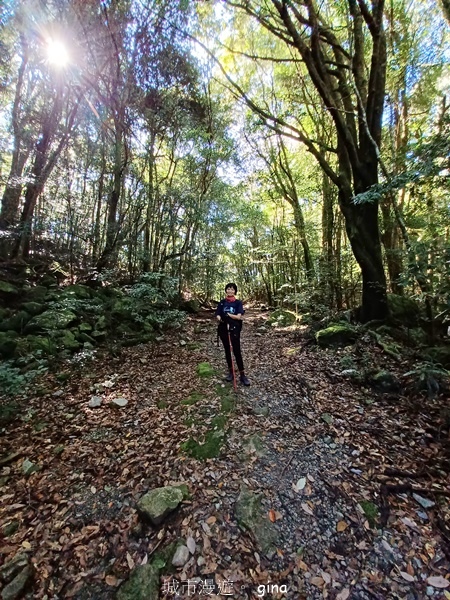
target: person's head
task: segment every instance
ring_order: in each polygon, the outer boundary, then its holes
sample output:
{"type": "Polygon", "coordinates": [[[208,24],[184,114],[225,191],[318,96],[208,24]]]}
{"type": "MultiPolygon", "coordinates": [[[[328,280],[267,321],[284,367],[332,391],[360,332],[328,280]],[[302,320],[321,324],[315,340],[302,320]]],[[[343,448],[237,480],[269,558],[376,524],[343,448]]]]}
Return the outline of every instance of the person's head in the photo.
{"type": "Polygon", "coordinates": [[[227,295],[228,296],[232,296],[237,294],[237,285],[234,283],[227,283],[225,286],[225,292],[227,295]]]}

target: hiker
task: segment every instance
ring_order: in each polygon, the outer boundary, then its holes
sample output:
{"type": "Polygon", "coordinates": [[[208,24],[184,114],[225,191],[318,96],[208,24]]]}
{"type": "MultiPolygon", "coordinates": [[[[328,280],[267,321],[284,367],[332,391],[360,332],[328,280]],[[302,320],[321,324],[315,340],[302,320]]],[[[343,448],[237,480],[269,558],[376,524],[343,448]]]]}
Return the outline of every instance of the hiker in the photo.
{"type": "Polygon", "coordinates": [[[226,297],[220,301],[215,313],[218,323],[218,334],[223,344],[229,371],[225,379],[229,382],[233,381],[233,366],[230,345],[230,339],[239,372],[239,378],[241,383],[246,386],[250,386],[250,382],[245,374],[240,344],[240,337],[244,312],[243,305],[241,300],[236,299],[237,287],[236,283],[227,283],[225,287],[226,297]]]}

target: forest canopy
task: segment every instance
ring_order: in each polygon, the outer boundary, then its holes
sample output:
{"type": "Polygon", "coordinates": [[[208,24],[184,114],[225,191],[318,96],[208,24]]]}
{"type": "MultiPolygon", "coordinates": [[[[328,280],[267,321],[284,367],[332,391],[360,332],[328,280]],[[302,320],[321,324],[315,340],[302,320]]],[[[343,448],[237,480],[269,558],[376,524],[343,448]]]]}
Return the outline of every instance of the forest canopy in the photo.
{"type": "Polygon", "coordinates": [[[446,8],[428,0],[310,2],[217,0],[208,2],[117,0],[103,1],[55,0],[51,2],[2,0],[1,5],[0,62],[0,260],[56,264],[69,282],[106,278],[134,284],[146,273],[161,273],[178,279],[179,292],[208,302],[217,297],[225,279],[238,280],[244,298],[273,305],[294,305],[324,313],[361,307],[357,315],[364,321],[388,316],[388,293],[413,296],[426,305],[429,316],[449,311],[450,209],[448,198],[449,123],[449,26],[446,8]]]}

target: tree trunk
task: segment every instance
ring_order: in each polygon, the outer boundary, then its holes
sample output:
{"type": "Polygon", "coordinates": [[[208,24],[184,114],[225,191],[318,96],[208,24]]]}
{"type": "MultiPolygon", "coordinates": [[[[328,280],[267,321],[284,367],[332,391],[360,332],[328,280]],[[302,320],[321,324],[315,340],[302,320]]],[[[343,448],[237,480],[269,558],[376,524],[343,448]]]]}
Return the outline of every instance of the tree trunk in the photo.
{"type": "Polygon", "coordinates": [[[0,218],[0,229],[7,229],[17,224],[18,213],[19,205],[23,187],[22,182],[23,169],[30,152],[31,151],[23,147],[23,123],[20,117],[22,96],[25,71],[28,61],[28,46],[23,32],[20,37],[22,49],[22,60],[19,68],[11,120],[14,137],[12,159],[10,171],[2,199],[0,218]]]}
{"type": "Polygon", "coordinates": [[[344,216],[347,235],[354,255],[361,269],[362,279],[362,304],[360,318],[364,322],[384,319],[388,313],[385,272],[384,272],[378,226],[378,205],[371,203],[367,203],[357,206],[352,201],[353,194],[347,195],[340,189],[339,194],[339,203],[344,216]]]}
{"type": "Polygon", "coordinates": [[[119,227],[117,211],[122,190],[124,172],[127,162],[126,156],[127,152],[122,131],[123,126],[123,122],[116,122],[115,149],[115,154],[113,178],[113,186],[108,201],[108,208],[105,245],[102,253],[96,265],[97,270],[101,271],[107,267],[112,267],[114,263],[114,254],[117,249],[117,244],[119,236],[119,227]]]}

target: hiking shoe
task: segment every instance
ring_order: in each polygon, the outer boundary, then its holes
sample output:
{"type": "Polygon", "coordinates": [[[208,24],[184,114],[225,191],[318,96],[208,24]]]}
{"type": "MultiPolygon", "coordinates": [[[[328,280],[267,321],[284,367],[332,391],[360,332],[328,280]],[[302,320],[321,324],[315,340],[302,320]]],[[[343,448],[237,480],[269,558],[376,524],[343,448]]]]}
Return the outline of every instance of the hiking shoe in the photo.
{"type": "Polygon", "coordinates": [[[231,370],[230,373],[229,371],[225,378],[225,381],[230,382],[234,381],[233,380],[233,374],[231,370]]]}
{"type": "Polygon", "coordinates": [[[240,376],[240,382],[245,386],[250,386],[250,382],[246,375],[242,374],[240,376]]]}

